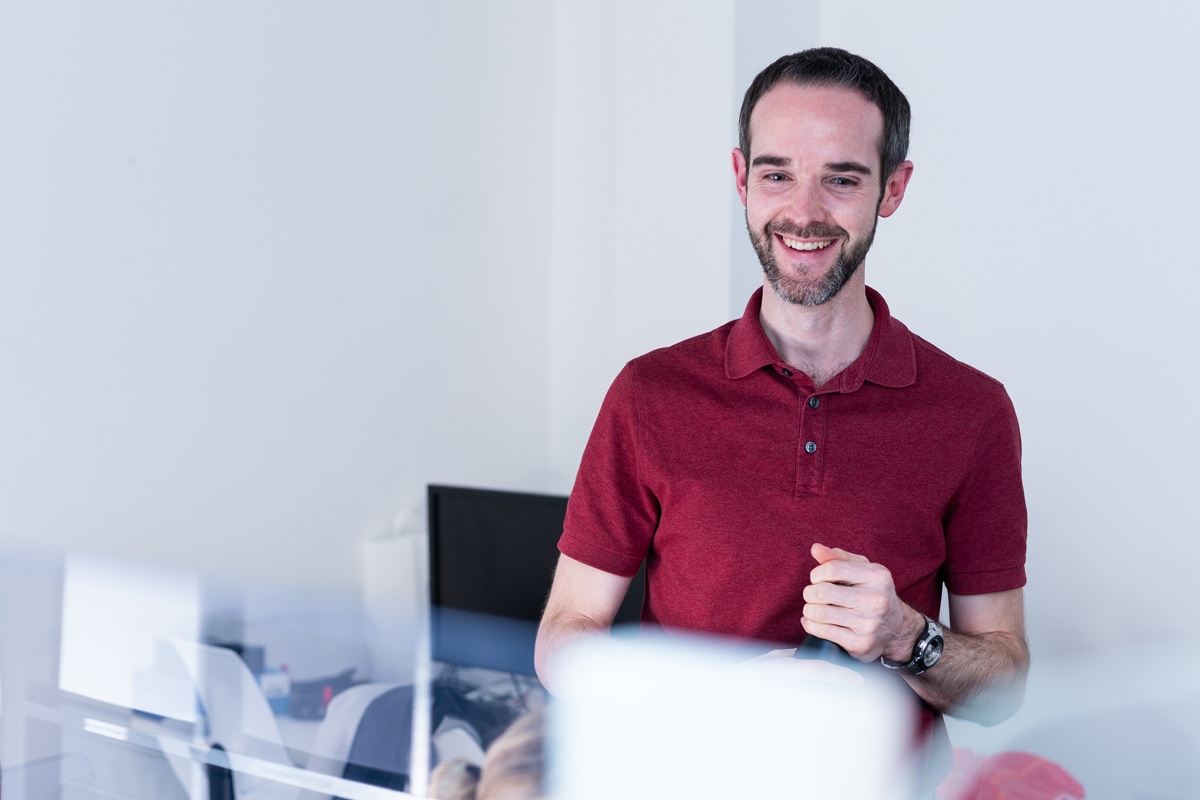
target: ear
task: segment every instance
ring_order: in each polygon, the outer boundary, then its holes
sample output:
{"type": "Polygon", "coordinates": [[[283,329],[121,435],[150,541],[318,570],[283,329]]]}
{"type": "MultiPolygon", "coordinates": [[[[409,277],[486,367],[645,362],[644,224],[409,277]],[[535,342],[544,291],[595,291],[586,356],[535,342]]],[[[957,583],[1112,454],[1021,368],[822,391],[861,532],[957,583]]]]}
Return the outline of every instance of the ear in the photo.
{"type": "Polygon", "coordinates": [[[913,170],[913,165],[911,161],[903,161],[886,180],[878,212],[879,216],[885,218],[891,216],[899,207],[904,195],[913,170]]]}
{"type": "Polygon", "coordinates": [[[740,149],[736,148],[732,152],[732,163],[735,176],[736,187],[738,194],[744,207],[747,203],[747,187],[748,167],[745,156],[740,149]]]}

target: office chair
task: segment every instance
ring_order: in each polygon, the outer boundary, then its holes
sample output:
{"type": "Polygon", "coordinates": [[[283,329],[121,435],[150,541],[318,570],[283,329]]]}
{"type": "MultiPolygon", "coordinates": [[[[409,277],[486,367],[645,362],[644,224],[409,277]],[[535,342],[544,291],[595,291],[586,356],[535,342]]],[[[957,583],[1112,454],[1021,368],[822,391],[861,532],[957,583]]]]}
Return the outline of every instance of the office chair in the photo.
{"type": "MultiPolygon", "coordinates": [[[[286,746],[277,719],[254,676],[239,655],[229,649],[178,639],[171,642],[194,686],[203,710],[202,735],[209,748],[208,763],[201,765],[190,758],[172,755],[170,747],[161,747],[177,777],[191,796],[213,800],[312,800],[331,796],[237,770],[237,759],[247,757],[287,767],[297,767],[286,746]]],[[[346,690],[336,695],[316,733],[312,753],[304,767],[307,772],[339,778],[343,777],[362,717],[378,698],[401,685],[393,683],[367,683],[346,690]]]]}
{"type": "MultiPolygon", "coordinates": [[[[203,710],[203,737],[209,746],[237,758],[244,757],[288,767],[295,766],[285,745],[277,720],[256,680],[240,656],[231,650],[174,638],[172,644],[194,686],[203,710]]],[[[230,766],[234,788],[234,800],[296,800],[299,790],[292,786],[234,769],[230,766]]],[[[209,775],[219,775],[223,763],[210,764],[197,776],[199,765],[189,759],[173,756],[164,748],[172,767],[185,789],[194,790],[198,783],[205,788],[205,797],[221,790],[209,782],[209,775]]],[[[214,756],[216,761],[223,762],[221,756],[214,756]]]]}

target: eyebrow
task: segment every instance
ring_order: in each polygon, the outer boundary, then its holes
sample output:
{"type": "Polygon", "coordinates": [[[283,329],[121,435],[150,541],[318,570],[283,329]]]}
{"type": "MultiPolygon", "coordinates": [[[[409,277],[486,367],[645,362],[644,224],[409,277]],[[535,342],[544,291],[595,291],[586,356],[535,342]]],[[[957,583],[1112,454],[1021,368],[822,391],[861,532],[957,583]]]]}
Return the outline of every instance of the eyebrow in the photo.
{"type": "MultiPolygon", "coordinates": [[[[868,176],[872,175],[872,170],[867,166],[858,162],[847,161],[829,163],[824,166],[827,170],[833,172],[850,172],[868,176]]],[[[751,167],[763,166],[780,167],[787,167],[792,165],[792,160],[783,156],[761,155],[753,157],[751,167]]]]}
{"type": "Polygon", "coordinates": [[[834,172],[851,172],[869,176],[872,174],[872,170],[867,166],[857,162],[834,162],[826,165],[826,168],[834,172]]]}
{"type": "Polygon", "coordinates": [[[780,156],[763,155],[754,157],[751,166],[758,166],[762,165],[778,167],[784,167],[792,165],[791,159],[780,156]]]}

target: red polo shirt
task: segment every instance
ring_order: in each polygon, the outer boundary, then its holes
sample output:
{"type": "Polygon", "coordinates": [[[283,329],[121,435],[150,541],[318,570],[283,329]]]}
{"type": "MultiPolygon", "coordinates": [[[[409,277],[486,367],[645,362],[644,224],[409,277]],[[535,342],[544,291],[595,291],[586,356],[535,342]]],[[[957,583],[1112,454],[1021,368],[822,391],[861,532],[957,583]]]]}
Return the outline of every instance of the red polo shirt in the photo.
{"type": "Polygon", "coordinates": [[[843,548],[890,568],[900,598],[932,618],[939,616],[942,582],[955,594],[1007,591],[1024,585],[1026,514],[1020,471],[1020,438],[1014,411],[1002,384],[938,350],[891,317],[882,296],[867,289],[876,322],[863,354],[820,389],[782,361],[760,327],[761,289],[751,299],[742,317],[708,333],[630,361],[611,386],[585,451],[569,504],[560,550],[569,557],[616,575],[632,576],[647,558],[647,590],[642,620],[670,627],[791,644],[802,641],[802,591],[815,564],[809,553],[812,542],[843,548]]]}

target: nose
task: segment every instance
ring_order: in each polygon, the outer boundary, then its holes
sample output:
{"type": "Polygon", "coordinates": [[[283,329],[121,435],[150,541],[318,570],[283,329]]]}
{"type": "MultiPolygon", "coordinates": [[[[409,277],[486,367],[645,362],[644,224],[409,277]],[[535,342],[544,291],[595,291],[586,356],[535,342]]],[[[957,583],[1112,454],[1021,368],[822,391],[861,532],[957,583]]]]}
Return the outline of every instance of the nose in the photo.
{"type": "Polygon", "coordinates": [[[792,221],[803,228],[814,222],[821,223],[828,223],[828,211],[820,184],[814,181],[798,181],[790,194],[787,212],[792,221]]]}

